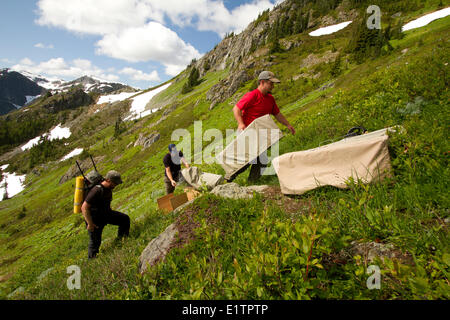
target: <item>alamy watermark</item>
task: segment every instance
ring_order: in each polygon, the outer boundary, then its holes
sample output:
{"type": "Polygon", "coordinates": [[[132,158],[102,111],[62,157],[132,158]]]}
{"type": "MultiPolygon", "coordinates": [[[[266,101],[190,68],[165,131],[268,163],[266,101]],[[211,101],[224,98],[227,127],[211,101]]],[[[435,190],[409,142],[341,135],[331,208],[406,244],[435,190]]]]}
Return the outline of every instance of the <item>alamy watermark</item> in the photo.
{"type": "Polygon", "coordinates": [[[368,289],[370,290],[377,289],[381,289],[381,272],[379,266],[375,265],[370,265],[367,270],[367,274],[372,275],[367,279],[366,284],[368,289]]]}
{"type": "Polygon", "coordinates": [[[81,270],[79,266],[75,265],[70,265],[72,266],[67,267],[67,274],[71,274],[68,278],[66,283],[69,290],[73,290],[75,289],[80,290],[81,288],[81,270]]]}
{"type": "Polygon", "coordinates": [[[367,8],[367,13],[372,15],[368,18],[367,23],[367,28],[371,30],[376,29],[380,30],[381,28],[381,10],[379,6],[375,5],[372,5],[367,8]]]}

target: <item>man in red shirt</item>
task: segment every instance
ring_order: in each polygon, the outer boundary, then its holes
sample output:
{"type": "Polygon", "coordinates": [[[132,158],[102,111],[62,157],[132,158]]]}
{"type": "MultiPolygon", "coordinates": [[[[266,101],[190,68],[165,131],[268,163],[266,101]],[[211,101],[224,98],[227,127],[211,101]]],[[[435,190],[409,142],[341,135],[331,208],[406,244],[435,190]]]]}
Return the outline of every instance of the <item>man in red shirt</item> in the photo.
{"type": "MultiPolygon", "coordinates": [[[[296,131],[285,117],[280,111],[271,92],[274,87],[274,83],[280,83],[280,82],[271,71],[262,71],[258,78],[258,88],[244,95],[244,96],[236,105],[233,109],[234,116],[238,124],[238,130],[243,130],[256,119],[271,113],[277,120],[288,128],[293,135],[295,135],[296,131]]],[[[265,165],[260,161],[260,157],[258,157],[257,163],[252,166],[248,179],[250,181],[257,180],[261,175],[261,171],[264,170],[265,165]]],[[[232,181],[239,174],[244,171],[249,166],[246,166],[235,174],[229,181],[232,181]]]]}

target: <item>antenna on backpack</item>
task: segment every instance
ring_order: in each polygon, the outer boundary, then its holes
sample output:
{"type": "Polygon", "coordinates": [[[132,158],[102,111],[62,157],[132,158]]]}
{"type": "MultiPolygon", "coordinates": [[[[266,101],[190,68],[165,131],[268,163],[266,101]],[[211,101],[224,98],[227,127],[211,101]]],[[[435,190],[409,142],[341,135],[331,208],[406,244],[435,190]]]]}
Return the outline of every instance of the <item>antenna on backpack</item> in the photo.
{"type": "Polygon", "coordinates": [[[95,163],[91,155],[89,155],[95,170],[95,171],[99,172],[98,171],[96,167],[95,163]]]}
{"type": "Polygon", "coordinates": [[[76,163],[78,167],[78,168],[82,175],[85,180],[86,178],[77,160],[76,163]]]}

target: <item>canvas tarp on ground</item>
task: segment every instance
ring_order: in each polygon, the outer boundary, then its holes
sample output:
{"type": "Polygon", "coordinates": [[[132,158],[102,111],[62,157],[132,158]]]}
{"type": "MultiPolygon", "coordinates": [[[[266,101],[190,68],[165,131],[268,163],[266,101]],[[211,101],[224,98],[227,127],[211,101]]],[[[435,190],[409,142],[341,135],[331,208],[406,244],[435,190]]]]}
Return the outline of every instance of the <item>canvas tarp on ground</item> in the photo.
{"type": "Polygon", "coordinates": [[[223,176],[210,173],[204,173],[196,167],[190,167],[182,170],[181,169],[181,173],[186,183],[195,189],[199,190],[205,186],[208,190],[211,190],[218,185],[223,181],[223,176]]]}
{"type": "Polygon", "coordinates": [[[242,168],[254,160],[282,138],[282,133],[269,114],[255,120],[241,133],[219,154],[216,157],[217,162],[222,166],[225,171],[225,179],[230,179],[230,177],[242,168]]]}
{"type": "Polygon", "coordinates": [[[355,180],[360,179],[366,183],[383,179],[390,173],[391,167],[390,159],[388,149],[388,138],[387,131],[392,129],[383,129],[370,133],[345,139],[334,143],[310,150],[288,153],[274,159],[272,163],[279,179],[281,190],[283,194],[302,194],[317,187],[329,185],[341,188],[347,188],[346,181],[352,176],[355,180]]]}

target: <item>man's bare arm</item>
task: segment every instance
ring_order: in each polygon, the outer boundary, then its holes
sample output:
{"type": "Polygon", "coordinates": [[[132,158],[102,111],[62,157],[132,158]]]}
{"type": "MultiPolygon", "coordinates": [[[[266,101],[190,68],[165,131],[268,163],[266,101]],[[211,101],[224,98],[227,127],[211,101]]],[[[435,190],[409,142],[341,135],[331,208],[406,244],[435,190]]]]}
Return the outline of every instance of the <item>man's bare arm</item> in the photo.
{"type": "Polygon", "coordinates": [[[177,186],[176,185],[176,181],[173,178],[172,174],[170,170],[170,167],[167,167],[166,170],[167,176],[169,179],[173,187],[177,186]]]}
{"type": "Polygon", "coordinates": [[[244,123],[242,115],[242,112],[236,105],[233,109],[234,116],[238,124],[238,129],[241,130],[245,130],[246,127],[244,123]]]}
{"type": "Polygon", "coordinates": [[[296,132],[295,130],[289,122],[281,112],[276,115],[275,116],[276,119],[281,123],[287,127],[294,136],[296,132]]]}
{"type": "Polygon", "coordinates": [[[81,209],[86,222],[87,222],[88,225],[87,228],[89,231],[93,232],[96,227],[97,229],[97,226],[93,223],[92,216],[90,212],[90,210],[91,206],[85,201],[83,204],[81,209]]]}

